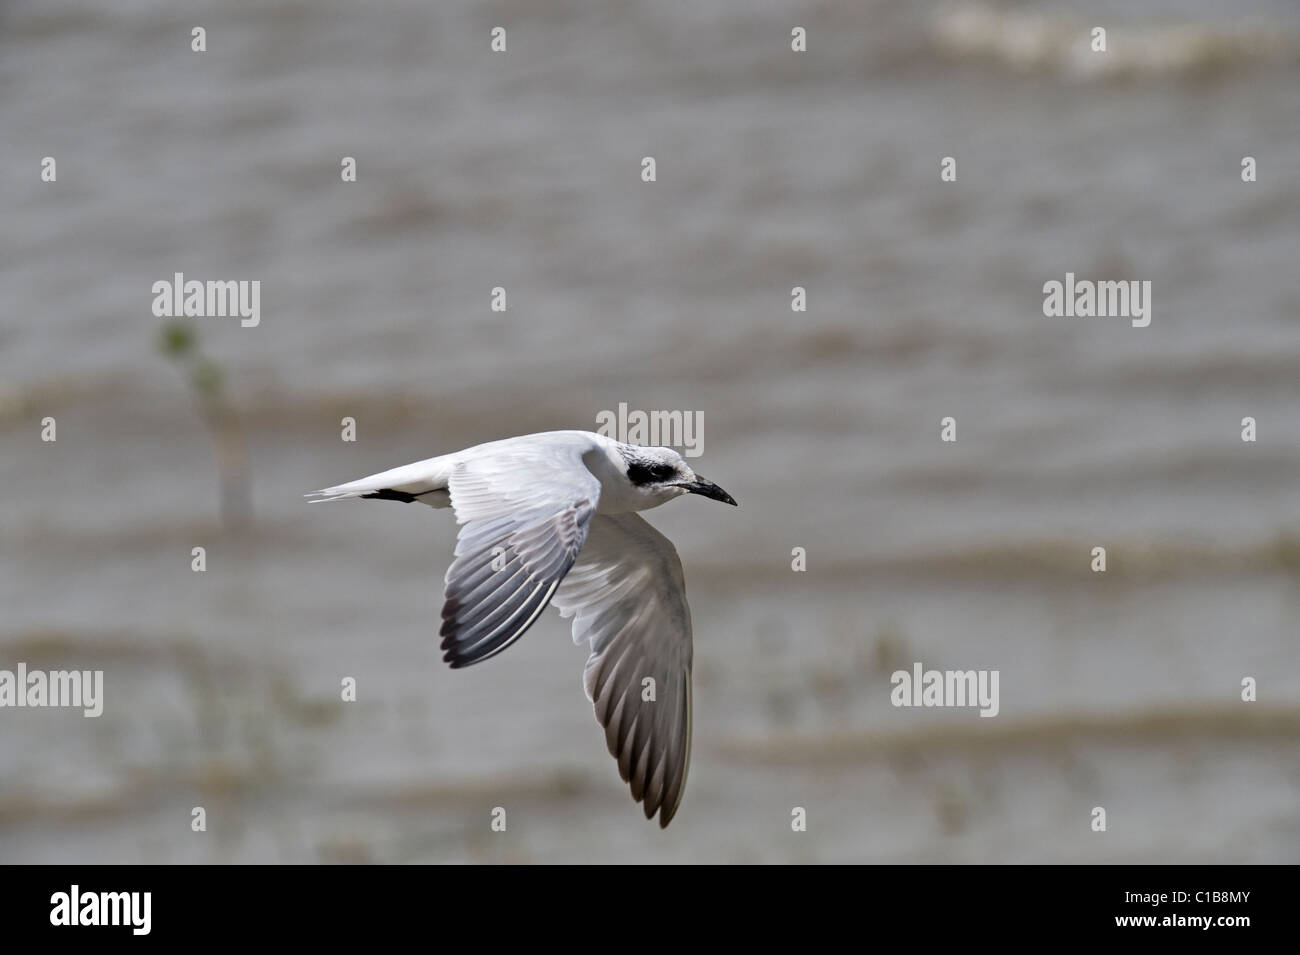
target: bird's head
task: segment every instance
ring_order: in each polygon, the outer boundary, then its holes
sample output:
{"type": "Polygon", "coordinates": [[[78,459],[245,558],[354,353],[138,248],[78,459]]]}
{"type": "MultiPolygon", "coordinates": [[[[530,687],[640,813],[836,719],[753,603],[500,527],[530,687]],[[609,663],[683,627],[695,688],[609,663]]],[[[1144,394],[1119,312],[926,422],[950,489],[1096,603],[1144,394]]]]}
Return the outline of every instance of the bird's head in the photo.
{"type": "Polygon", "coordinates": [[[627,478],[635,493],[646,498],[646,507],[653,507],[685,494],[695,494],[736,506],[737,502],[720,487],[695,473],[678,452],[670,448],[628,446],[624,452],[627,478]]]}

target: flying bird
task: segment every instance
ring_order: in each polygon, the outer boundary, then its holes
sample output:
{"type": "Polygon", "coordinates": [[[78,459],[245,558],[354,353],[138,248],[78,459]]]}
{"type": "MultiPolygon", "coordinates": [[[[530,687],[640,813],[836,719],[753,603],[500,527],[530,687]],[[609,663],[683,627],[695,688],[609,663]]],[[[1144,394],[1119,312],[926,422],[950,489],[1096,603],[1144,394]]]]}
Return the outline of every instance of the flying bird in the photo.
{"type": "Polygon", "coordinates": [[[583,685],[621,773],[649,820],[658,812],[660,826],[665,828],[679,809],[690,757],[692,630],[680,560],[671,542],[637,514],[689,493],[736,506],[732,496],[695,473],[671,448],[633,446],[587,431],[556,431],[504,439],[400,467],[308,495],[319,502],[358,498],[421,503],[454,510],[460,531],[445,583],[440,645],[451,668],[467,667],[496,655],[518,640],[552,602],[572,624],[573,641],[589,649],[583,685]]]}

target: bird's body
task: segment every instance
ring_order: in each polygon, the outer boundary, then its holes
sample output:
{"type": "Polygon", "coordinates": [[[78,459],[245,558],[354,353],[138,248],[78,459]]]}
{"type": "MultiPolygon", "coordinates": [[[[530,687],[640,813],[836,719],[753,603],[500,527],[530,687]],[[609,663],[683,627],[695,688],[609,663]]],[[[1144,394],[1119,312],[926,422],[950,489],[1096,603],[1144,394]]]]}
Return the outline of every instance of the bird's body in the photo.
{"type": "Polygon", "coordinates": [[[692,636],[681,565],[671,542],[636,514],[690,492],[735,505],[723,490],[697,476],[674,450],[627,445],[589,431],[558,431],[504,439],[394,469],[315,493],[318,500],[385,499],[454,508],[461,527],[453,561],[447,572],[441,634],[445,660],[457,669],[496,655],[522,636],[552,601],[573,623],[573,640],[590,648],[583,683],[622,775],[649,818],[659,811],[661,827],[668,825],[680,801],[689,760],[691,725],[690,683],[692,636]]]}

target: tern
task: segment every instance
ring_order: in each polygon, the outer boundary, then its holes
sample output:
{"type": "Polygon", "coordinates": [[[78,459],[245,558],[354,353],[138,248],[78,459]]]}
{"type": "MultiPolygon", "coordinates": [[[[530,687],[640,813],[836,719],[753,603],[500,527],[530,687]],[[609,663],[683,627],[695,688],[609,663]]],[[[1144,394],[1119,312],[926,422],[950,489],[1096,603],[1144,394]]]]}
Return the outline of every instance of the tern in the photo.
{"type": "Polygon", "coordinates": [[[500,653],[523,635],[552,602],[572,624],[573,641],[588,648],[583,685],[622,777],[650,820],[658,811],[660,828],[667,826],[680,805],[689,764],[692,723],[691,710],[692,627],[680,559],[672,543],[637,514],[689,493],[736,506],[731,495],[694,472],[674,449],[629,445],[595,433],[577,430],[548,432],[505,439],[407,465],[307,495],[319,502],[362,498],[452,507],[460,527],[452,561],[446,573],[441,631],[443,658],[453,668],[467,667],[500,653]]]}

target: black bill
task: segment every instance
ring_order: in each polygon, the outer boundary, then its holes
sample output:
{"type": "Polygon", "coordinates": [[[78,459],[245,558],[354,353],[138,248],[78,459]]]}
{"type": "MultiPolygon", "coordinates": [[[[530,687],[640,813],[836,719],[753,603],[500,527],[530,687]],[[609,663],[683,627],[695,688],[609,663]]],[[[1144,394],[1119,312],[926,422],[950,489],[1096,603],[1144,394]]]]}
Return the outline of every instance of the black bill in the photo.
{"type": "Polygon", "coordinates": [[[697,476],[696,481],[692,483],[686,483],[677,485],[684,488],[690,493],[699,495],[734,506],[738,506],[737,502],[724,490],[715,484],[697,476]]]}

